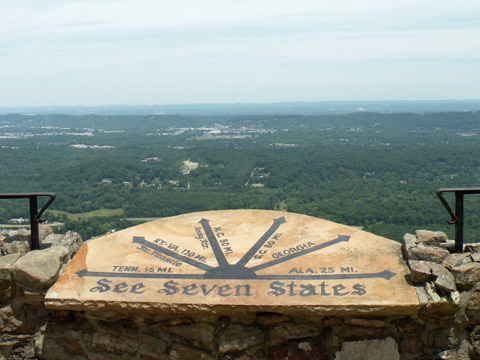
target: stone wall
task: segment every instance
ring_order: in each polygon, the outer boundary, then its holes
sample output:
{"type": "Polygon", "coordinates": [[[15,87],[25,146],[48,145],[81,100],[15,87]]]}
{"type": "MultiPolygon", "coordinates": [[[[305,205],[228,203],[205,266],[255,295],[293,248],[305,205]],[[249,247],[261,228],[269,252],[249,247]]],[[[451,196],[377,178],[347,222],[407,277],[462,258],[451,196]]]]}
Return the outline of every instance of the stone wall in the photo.
{"type": "Polygon", "coordinates": [[[42,250],[28,252],[29,233],[23,231],[11,232],[1,238],[0,275],[0,359],[233,359],[407,359],[480,359],[480,245],[466,245],[464,254],[453,254],[453,243],[442,233],[419,231],[415,235],[405,234],[404,253],[412,272],[409,280],[416,288],[421,306],[418,316],[377,316],[367,308],[363,316],[328,316],[316,319],[304,318],[278,313],[247,313],[240,315],[198,313],[193,316],[115,312],[54,311],[45,309],[43,301],[45,294],[82,243],[78,234],[70,232],[64,235],[52,234],[48,227],[43,227],[41,236],[42,250]]]}

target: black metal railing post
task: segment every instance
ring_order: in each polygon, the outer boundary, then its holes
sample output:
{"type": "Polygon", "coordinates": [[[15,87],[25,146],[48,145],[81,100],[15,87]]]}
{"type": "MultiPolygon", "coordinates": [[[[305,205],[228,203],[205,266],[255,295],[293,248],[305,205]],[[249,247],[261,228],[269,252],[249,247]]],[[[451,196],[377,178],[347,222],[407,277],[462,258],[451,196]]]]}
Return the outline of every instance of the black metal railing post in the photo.
{"type": "Polygon", "coordinates": [[[38,192],[36,193],[0,193],[0,198],[7,199],[14,199],[29,198],[30,214],[31,241],[30,248],[32,250],[37,250],[40,248],[39,237],[39,225],[42,221],[41,216],[48,207],[54,200],[57,194],[53,193],[38,192]],[[49,199],[41,209],[42,210],[38,211],[38,197],[45,196],[49,197],[49,199]]]}
{"type": "Polygon", "coordinates": [[[469,194],[476,194],[480,193],[480,188],[442,188],[436,190],[436,193],[441,202],[444,206],[451,217],[451,219],[446,222],[450,224],[455,224],[455,251],[459,253],[463,252],[464,223],[464,195],[469,194]],[[443,196],[443,192],[453,192],[455,195],[455,214],[452,210],[450,206],[443,196]]]}

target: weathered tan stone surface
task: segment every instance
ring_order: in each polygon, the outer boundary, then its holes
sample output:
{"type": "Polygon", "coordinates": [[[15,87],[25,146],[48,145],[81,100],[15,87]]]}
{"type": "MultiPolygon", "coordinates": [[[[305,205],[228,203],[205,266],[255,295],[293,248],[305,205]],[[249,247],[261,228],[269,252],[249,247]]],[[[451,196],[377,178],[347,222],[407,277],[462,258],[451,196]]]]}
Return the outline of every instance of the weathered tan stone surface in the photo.
{"type": "Polygon", "coordinates": [[[254,210],[231,210],[196,213],[158,220],[120,231],[85,243],[55,285],[51,288],[46,297],[46,306],[50,308],[94,311],[118,309],[136,311],[191,313],[201,311],[228,313],[239,313],[252,310],[296,315],[300,313],[314,315],[381,313],[390,314],[412,314],[418,312],[419,304],[414,288],[406,282],[405,277],[409,272],[401,254],[401,244],[354,228],[307,216],[282,212],[254,210]]]}

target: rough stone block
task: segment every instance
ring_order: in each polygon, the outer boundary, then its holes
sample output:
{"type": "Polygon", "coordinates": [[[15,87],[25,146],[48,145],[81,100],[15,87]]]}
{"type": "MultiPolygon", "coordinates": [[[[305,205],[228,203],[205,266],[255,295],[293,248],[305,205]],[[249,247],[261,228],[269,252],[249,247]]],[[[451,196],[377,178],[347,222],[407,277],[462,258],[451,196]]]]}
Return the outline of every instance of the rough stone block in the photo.
{"type": "Polygon", "coordinates": [[[86,342],[93,351],[103,353],[122,354],[124,353],[132,355],[138,351],[138,341],[132,338],[123,335],[104,332],[96,332],[92,334],[86,334],[85,337],[86,342]]]}
{"type": "Polygon", "coordinates": [[[416,230],[416,236],[419,242],[422,242],[432,244],[438,244],[443,242],[447,240],[448,239],[447,235],[443,232],[438,231],[420,230],[416,230]]]}
{"type": "Polygon", "coordinates": [[[272,327],[270,330],[270,336],[271,340],[277,343],[285,342],[292,339],[300,339],[305,338],[314,337],[320,334],[320,328],[312,324],[285,323],[272,327]]]}
{"type": "Polygon", "coordinates": [[[464,251],[467,252],[476,253],[480,253],[480,244],[478,243],[474,243],[476,244],[466,244],[464,247],[464,251]]]}
{"type": "Polygon", "coordinates": [[[12,277],[11,273],[13,264],[22,256],[18,253],[13,253],[15,254],[11,254],[4,256],[0,256],[0,303],[9,302],[12,298],[13,294],[12,293],[12,284],[13,286],[12,277]]]}
{"type": "Polygon", "coordinates": [[[289,342],[286,346],[278,347],[274,347],[270,349],[270,359],[275,360],[327,360],[328,357],[319,345],[312,341],[303,341],[299,342],[289,342]]]}
{"type": "Polygon", "coordinates": [[[430,300],[428,295],[424,287],[422,286],[415,286],[415,290],[416,290],[419,301],[421,307],[423,307],[427,306],[430,300]]]}
{"type": "Polygon", "coordinates": [[[174,326],[166,326],[165,331],[172,334],[177,335],[181,337],[195,345],[209,350],[214,350],[214,338],[215,326],[211,324],[205,323],[193,323],[191,324],[186,324],[174,326]]]}
{"type": "Polygon", "coordinates": [[[454,252],[455,250],[455,242],[456,241],[448,239],[450,240],[446,240],[446,241],[439,244],[438,245],[450,251],[450,252],[454,252]]]}
{"type": "Polygon", "coordinates": [[[397,344],[393,338],[387,337],[386,339],[380,340],[368,340],[352,342],[344,342],[340,351],[336,353],[335,360],[361,360],[365,359],[374,360],[383,360],[387,359],[392,360],[399,360],[400,356],[397,344]]]}
{"type": "Polygon", "coordinates": [[[168,356],[166,354],[167,344],[163,341],[155,337],[146,334],[142,334],[140,341],[140,355],[150,356],[153,359],[164,356],[164,357],[168,356]]]}
{"type": "Polygon", "coordinates": [[[77,233],[72,231],[67,231],[64,235],[60,234],[50,234],[43,240],[41,244],[41,248],[44,249],[56,246],[63,246],[67,248],[69,252],[69,256],[72,257],[79,249],[83,243],[81,236],[77,233]]]}
{"type": "Polygon", "coordinates": [[[451,272],[446,269],[443,265],[438,264],[434,264],[432,268],[432,273],[435,277],[434,283],[435,287],[439,289],[447,292],[451,292],[456,291],[456,286],[454,277],[451,272]]]}
{"type": "Polygon", "coordinates": [[[467,289],[471,287],[480,281],[480,263],[469,263],[456,266],[451,270],[458,288],[463,289],[467,289]]]}
{"type": "Polygon", "coordinates": [[[411,279],[413,283],[418,284],[422,284],[428,281],[433,277],[431,272],[432,268],[436,263],[429,261],[413,260],[409,260],[408,263],[411,273],[411,279]]]}
{"type": "Polygon", "coordinates": [[[407,252],[407,253],[413,248],[417,246],[418,242],[418,240],[415,235],[414,235],[407,233],[403,236],[404,247],[407,252]]]}
{"type": "Polygon", "coordinates": [[[291,321],[292,319],[291,317],[283,314],[271,313],[261,313],[257,315],[257,319],[260,324],[264,326],[270,326],[274,325],[291,321]]]}
{"type": "Polygon", "coordinates": [[[223,332],[219,335],[218,339],[219,343],[219,349],[220,353],[228,353],[233,352],[240,351],[260,345],[264,343],[264,336],[263,332],[259,329],[255,327],[246,327],[240,324],[233,324],[226,327],[223,332]]]}
{"type": "Polygon", "coordinates": [[[471,253],[470,255],[472,260],[475,262],[480,262],[480,253],[471,253]]]}
{"type": "Polygon", "coordinates": [[[197,360],[213,360],[213,357],[209,354],[205,352],[195,348],[177,343],[173,343],[172,346],[169,359],[172,360],[199,359],[197,360]]]}
{"type": "Polygon", "coordinates": [[[54,233],[50,226],[46,225],[42,225],[40,226],[39,227],[39,238],[40,242],[48,236],[54,233]]]}
{"type": "Polygon", "coordinates": [[[455,253],[447,256],[443,261],[443,265],[450,269],[456,266],[457,266],[468,263],[472,261],[469,255],[467,254],[459,253],[455,253]]]}
{"type": "Polygon", "coordinates": [[[25,327],[26,323],[25,314],[17,309],[12,308],[10,305],[0,308],[0,334],[7,332],[19,332],[25,327]]]}
{"type": "Polygon", "coordinates": [[[420,338],[418,337],[409,337],[411,338],[406,338],[401,341],[399,345],[399,351],[402,353],[412,354],[416,355],[417,354],[421,354],[423,349],[424,345],[420,338]]]}
{"type": "Polygon", "coordinates": [[[86,357],[82,350],[81,345],[78,341],[76,342],[71,342],[67,341],[58,334],[39,334],[35,340],[35,354],[37,358],[49,360],[54,360],[67,359],[78,360],[85,359],[86,357]],[[75,351],[72,347],[76,345],[81,347],[75,351]],[[68,348],[64,346],[64,345],[68,345],[68,348]]]}
{"type": "Polygon", "coordinates": [[[30,251],[29,236],[19,240],[13,240],[15,239],[19,239],[20,237],[18,236],[14,238],[6,238],[3,243],[2,245],[1,252],[5,254],[11,254],[18,253],[23,255],[29,252],[30,251]]]}
{"type": "Polygon", "coordinates": [[[333,334],[337,336],[341,337],[345,339],[353,339],[358,340],[356,339],[374,338],[378,338],[383,336],[385,332],[385,328],[368,327],[350,326],[340,326],[332,329],[333,334]]]}
{"type": "Polygon", "coordinates": [[[437,246],[425,245],[420,244],[416,247],[411,249],[409,253],[410,259],[415,260],[420,260],[429,261],[437,263],[442,263],[443,259],[450,255],[449,251],[441,247],[437,246]]]}
{"type": "Polygon", "coordinates": [[[349,325],[354,325],[358,326],[367,327],[381,328],[386,326],[386,322],[383,320],[368,319],[358,318],[353,318],[348,320],[349,325]]]}
{"type": "Polygon", "coordinates": [[[35,289],[42,289],[50,287],[57,279],[64,266],[69,261],[68,251],[65,247],[60,246],[44,250],[36,250],[30,252],[18,260],[16,262],[13,267],[13,277],[15,281],[28,288],[35,289]]]}

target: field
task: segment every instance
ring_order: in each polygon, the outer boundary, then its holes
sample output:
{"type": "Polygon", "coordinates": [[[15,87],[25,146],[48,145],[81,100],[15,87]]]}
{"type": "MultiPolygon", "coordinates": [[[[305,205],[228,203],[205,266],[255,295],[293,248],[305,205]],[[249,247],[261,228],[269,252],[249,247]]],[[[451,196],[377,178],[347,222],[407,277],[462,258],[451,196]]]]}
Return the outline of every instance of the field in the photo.
{"type": "MultiPolygon", "coordinates": [[[[318,217],[353,226],[398,240],[406,233],[422,228],[445,230],[452,237],[454,228],[445,223],[449,217],[435,195],[435,189],[443,187],[478,186],[480,182],[480,113],[464,111],[429,113],[375,113],[361,112],[332,115],[234,115],[206,116],[166,115],[0,115],[0,188],[5,192],[49,191],[58,193],[47,214],[48,220],[65,222],[65,228],[79,231],[85,239],[135,224],[125,218],[154,218],[208,210],[248,208],[284,210],[318,217]]],[[[470,196],[465,199],[466,241],[480,241],[480,196],[470,196]]],[[[28,205],[5,200],[0,202],[0,224],[14,217],[28,217],[28,205]]]]}

